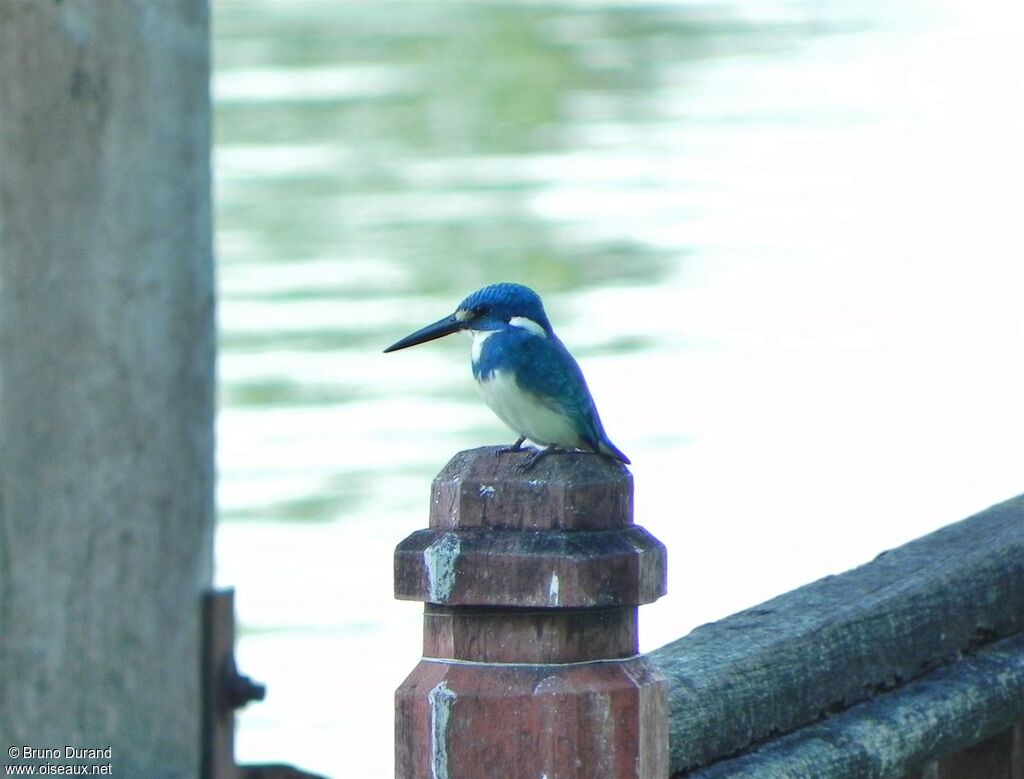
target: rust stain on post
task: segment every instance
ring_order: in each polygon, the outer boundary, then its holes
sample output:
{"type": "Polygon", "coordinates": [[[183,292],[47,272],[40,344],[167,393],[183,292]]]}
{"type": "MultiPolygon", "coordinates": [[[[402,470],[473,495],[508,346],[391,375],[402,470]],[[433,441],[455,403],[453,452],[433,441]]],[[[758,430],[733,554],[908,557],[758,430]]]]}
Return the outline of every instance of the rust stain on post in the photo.
{"type": "Polygon", "coordinates": [[[664,681],[645,657],[637,655],[637,606],[654,600],[665,592],[666,549],[632,520],[632,475],[620,464],[589,454],[550,456],[524,475],[514,468],[526,455],[497,455],[492,448],[458,453],[433,482],[429,529],[415,532],[395,552],[395,596],[425,602],[423,659],[396,692],[396,776],[405,779],[477,779],[483,776],[560,779],[663,779],[668,776],[667,709],[664,681]]]}

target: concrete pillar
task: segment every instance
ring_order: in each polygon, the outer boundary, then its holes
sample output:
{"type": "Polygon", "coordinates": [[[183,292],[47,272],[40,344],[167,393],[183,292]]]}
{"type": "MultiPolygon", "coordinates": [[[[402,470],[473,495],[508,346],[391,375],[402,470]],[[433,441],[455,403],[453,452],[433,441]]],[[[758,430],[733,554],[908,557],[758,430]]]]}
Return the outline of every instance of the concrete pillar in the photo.
{"type": "Polygon", "coordinates": [[[637,607],[665,593],[666,555],[664,546],[632,521],[632,477],[622,465],[594,455],[551,455],[526,474],[516,470],[528,455],[498,454],[490,447],[458,454],[434,480],[429,528],[412,534],[396,548],[395,591],[399,598],[425,601],[423,659],[396,693],[396,776],[405,779],[472,779],[495,775],[511,779],[595,779],[665,779],[668,775],[667,711],[664,681],[645,657],[637,655],[637,607]]]}
{"type": "Polygon", "coordinates": [[[208,6],[205,0],[5,0],[0,3],[0,680],[0,744],[109,749],[113,776],[158,778],[198,776],[200,742],[200,595],[211,583],[213,510],[214,306],[211,236],[208,6]]]}

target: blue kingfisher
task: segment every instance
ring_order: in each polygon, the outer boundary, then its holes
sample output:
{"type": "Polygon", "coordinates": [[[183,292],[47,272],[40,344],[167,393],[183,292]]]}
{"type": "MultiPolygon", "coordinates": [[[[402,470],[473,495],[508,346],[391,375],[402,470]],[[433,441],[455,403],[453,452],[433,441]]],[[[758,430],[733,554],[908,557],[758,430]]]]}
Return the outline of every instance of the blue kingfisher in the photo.
{"type": "Polygon", "coordinates": [[[526,440],[542,446],[523,466],[523,471],[532,468],[542,457],[559,450],[584,450],[598,453],[627,464],[631,461],[608,439],[579,365],[554,332],[537,293],[522,284],[500,283],[482,288],[466,297],[452,314],[401,339],[383,351],[391,352],[437,339],[458,331],[467,332],[472,338],[471,357],[473,374],[484,400],[500,419],[519,436],[517,442],[499,451],[520,451],[526,440]]]}

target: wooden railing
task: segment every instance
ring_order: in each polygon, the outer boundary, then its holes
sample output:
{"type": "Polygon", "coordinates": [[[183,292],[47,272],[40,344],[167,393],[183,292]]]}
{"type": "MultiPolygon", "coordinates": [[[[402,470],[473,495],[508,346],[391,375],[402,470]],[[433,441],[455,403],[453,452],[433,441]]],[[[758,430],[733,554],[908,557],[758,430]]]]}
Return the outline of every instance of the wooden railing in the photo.
{"type": "Polygon", "coordinates": [[[700,628],[649,655],[669,682],[671,767],[677,777],[894,777],[1000,779],[1023,775],[1024,763],[1018,724],[1024,719],[1024,503],[1022,495],[882,555],[860,568],[816,582],[715,623],[700,628]],[[1016,775],[985,767],[1015,765],[1016,775]]]}
{"type": "Polygon", "coordinates": [[[691,633],[647,656],[637,655],[636,611],[665,592],[665,547],[632,522],[632,478],[623,466],[590,455],[548,457],[526,474],[516,469],[524,456],[479,449],[457,455],[434,481],[429,528],[411,535],[396,549],[396,596],[425,602],[424,658],[398,691],[396,701],[396,776],[406,779],[663,779],[667,777],[800,779],[1024,779],[1024,495],[879,556],[858,569],[816,582],[691,633]]]}

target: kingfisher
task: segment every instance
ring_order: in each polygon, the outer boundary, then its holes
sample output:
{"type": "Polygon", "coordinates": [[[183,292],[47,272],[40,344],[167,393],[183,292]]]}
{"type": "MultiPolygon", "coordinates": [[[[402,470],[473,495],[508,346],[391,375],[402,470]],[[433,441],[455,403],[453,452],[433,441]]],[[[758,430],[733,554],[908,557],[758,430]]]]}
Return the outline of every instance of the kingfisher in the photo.
{"type": "Polygon", "coordinates": [[[579,365],[554,332],[538,294],[528,287],[513,283],[500,283],[484,287],[466,297],[452,314],[401,339],[383,351],[387,353],[431,341],[461,330],[472,337],[471,356],[472,372],[484,400],[500,419],[520,437],[511,446],[502,448],[498,452],[519,452],[527,440],[541,447],[521,467],[528,471],[542,458],[556,451],[585,450],[629,464],[631,460],[608,439],[579,365]]]}

